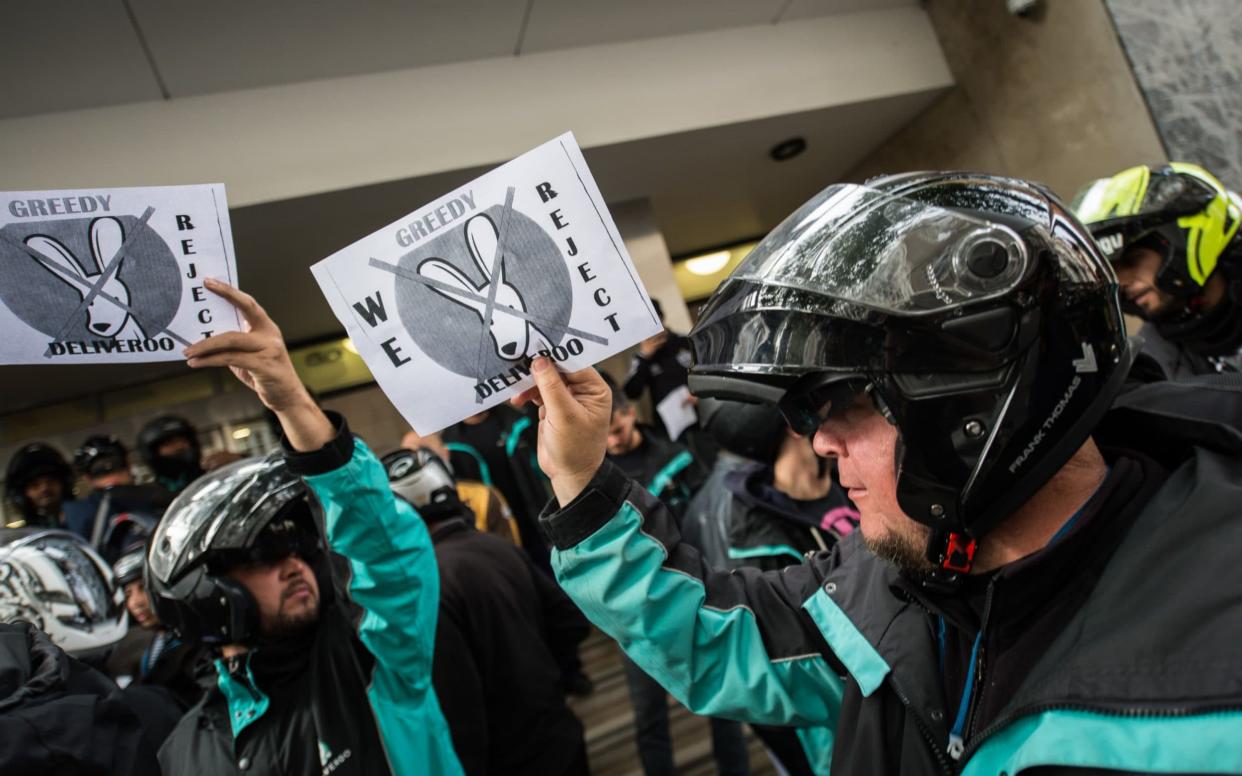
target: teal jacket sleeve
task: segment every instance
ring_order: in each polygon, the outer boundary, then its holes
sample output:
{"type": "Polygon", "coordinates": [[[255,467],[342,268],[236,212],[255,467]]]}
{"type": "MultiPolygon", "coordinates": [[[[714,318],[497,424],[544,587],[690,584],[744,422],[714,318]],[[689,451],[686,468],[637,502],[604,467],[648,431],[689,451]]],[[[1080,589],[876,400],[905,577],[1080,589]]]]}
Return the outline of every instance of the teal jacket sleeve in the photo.
{"type": "Polygon", "coordinates": [[[363,643],[382,665],[416,687],[429,686],[439,599],[439,575],[428,530],[414,509],[393,495],[381,464],[363,441],[353,438],[340,415],[329,414],[338,429],[337,437],[318,451],[288,454],[289,466],[304,478],[323,505],[327,540],[334,551],[348,560],[351,573],[349,592],[353,601],[365,611],[358,632],[363,643]]]}
{"type": "Polygon", "coordinates": [[[590,619],[618,642],[626,653],[691,711],[765,724],[835,727],[843,695],[845,670],[829,650],[805,605],[820,588],[816,570],[807,563],[767,575],[751,568],[722,573],[704,563],[696,550],[680,540],[676,521],[666,506],[607,460],[587,489],[564,509],[542,516],[542,525],[556,547],[552,562],[558,581],[590,619]]]}

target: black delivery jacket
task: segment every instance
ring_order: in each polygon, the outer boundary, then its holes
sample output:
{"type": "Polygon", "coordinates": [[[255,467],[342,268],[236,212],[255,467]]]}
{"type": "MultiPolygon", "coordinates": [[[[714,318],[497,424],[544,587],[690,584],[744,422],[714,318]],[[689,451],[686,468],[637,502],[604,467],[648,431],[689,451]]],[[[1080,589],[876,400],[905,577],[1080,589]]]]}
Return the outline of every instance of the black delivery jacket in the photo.
{"type": "Polygon", "coordinates": [[[306,632],[263,643],[237,657],[217,660],[217,679],[197,706],[187,712],[158,754],[166,771],[180,775],[266,774],[332,776],[381,776],[398,770],[402,763],[417,763],[422,774],[458,774],[459,764],[430,685],[431,655],[434,643],[435,599],[426,603],[436,586],[419,584],[436,573],[430,542],[415,511],[395,502],[382,467],[362,442],[354,439],[340,415],[328,415],[338,430],[336,437],[317,452],[286,453],[290,469],[306,478],[325,511],[325,530],[332,547],[350,559],[350,595],[320,574],[320,611],[316,625],[306,632]],[[392,636],[363,640],[383,629],[392,636]],[[408,578],[393,574],[396,567],[410,570],[408,578]],[[362,595],[371,603],[361,617],[362,595]],[[369,566],[367,577],[359,569],[369,566]]]}
{"type": "MultiPolygon", "coordinates": [[[[770,724],[828,728],[832,774],[923,774],[1242,773],[1242,457],[1236,444],[1228,449],[1201,447],[1193,437],[1132,437],[1143,449],[1111,452],[1112,472],[1066,533],[1044,549],[979,580],[958,596],[935,596],[920,590],[866,548],[858,531],[799,565],[773,572],[712,570],[679,536],[676,522],[665,507],[607,461],[583,493],[562,510],[542,516],[557,549],[552,560],[559,580],[591,620],[616,639],[631,658],[695,713],[770,724]],[[979,624],[983,625],[964,720],[964,748],[954,760],[950,744],[979,624]]],[[[1132,406],[1125,427],[1143,420],[1132,406]]],[[[1096,442],[1109,445],[1102,428],[1096,442]]]]}
{"type": "Polygon", "coordinates": [[[76,774],[130,774],[138,776],[161,773],[156,756],[159,738],[145,733],[140,713],[108,678],[67,655],[42,632],[25,621],[7,624],[0,623],[0,772],[6,776],[37,774],[41,776],[70,776],[76,774]]]}
{"type": "Polygon", "coordinates": [[[607,457],[629,478],[637,482],[650,493],[662,500],[678,519],[684,515],[692,498],[706,480],[707,473],[688,448],[681,444],[664,439],[650,427],[640,425],[642,443],[629,453],[607,457]]]}
{"type": "Polygon", "coordinates": [[[463,518],[451,517],[433,524],[430,530],[440,574],[440,607],[433,664],[433,685],[453,738],[454,747],[468,776],[488,774],[525,774],[551,776],[573,772],[585,755],[581,724],[565,703],[559,666],[576,655],[579,643],[589,634],[589,623],[554,581],[512,543],[478,531],[463,518]]]}

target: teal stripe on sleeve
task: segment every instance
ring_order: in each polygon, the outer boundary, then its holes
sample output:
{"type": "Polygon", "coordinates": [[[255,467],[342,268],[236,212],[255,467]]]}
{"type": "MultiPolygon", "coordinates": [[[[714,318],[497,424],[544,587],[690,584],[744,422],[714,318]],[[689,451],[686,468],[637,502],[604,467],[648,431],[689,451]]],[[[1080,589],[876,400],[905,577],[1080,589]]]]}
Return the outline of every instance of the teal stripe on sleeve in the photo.
{"type": "Polygon", "coordinates": [[[833,729],[821,727],[812,727],[808,728],[799,728],[795,731],[811,769],[816,776],[830,776],[832,752],[835,738],[833,729]]]}
{"type": "Polygon", "coordinates": [[[803,607],[810,615],[823,634],[828,645],[845,666],[858,684],[864,696],[870,696],[879,686],[890,670],[889,666],[835,602],[821,586],[813,596],[803,603],[803,607]]]}
{"type": "Polygon", "coordinates": [[[803,559],[803,555],[789,545],[759,545],[751,547],[729,547],[727,551],[728,557],[732,559],[745,559],[759,557],[765,557],[781,555],[790,555],[799,562],[803,559]]]}
{"type": "Polygon", "coordinates": [[[591,621],[619,642],[627,654],[681,703],[696,713],[768,724],[835,727],[845,685],[819,653],[770,659],[753,612],[743,604],[726,610],[706,606],[706,590],[702,580],[662,565],[668,559],[664,546],[642,530],[642,516],[628,501],[608,523],[570,549],[554,551],[552,563],[556,578],[591,621]]]}

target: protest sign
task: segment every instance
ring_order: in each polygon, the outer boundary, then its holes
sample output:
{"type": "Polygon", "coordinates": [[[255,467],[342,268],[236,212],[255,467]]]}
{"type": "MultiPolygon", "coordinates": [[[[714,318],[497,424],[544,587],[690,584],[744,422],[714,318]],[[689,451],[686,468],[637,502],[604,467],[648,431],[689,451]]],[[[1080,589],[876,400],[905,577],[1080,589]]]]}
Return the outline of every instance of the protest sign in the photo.
{"type": "Polygon", "coordinates": [[[236,271],[224,186],[216,185],[0,193],[0,332],[0,364],[116,363],[181,360],[183,347],[212,334],[241,328],[239,316],[228,302],[205,291],[200,280],[208,275],[236,285],[236,271]]]}
{"type": "Polygon", "coordinates": [[[697,412],[687,385],[682,385],[669,392],[656,406],[656,410],[664,425],[669,439],[676,441],[686,429],[698,422],[697,412]]]}
{"type": "Polygon", "coordinates": [[[419,434],[431,433],[506,400],[532,385],[530,361],[543,353],[569,371],[589,366],[658,332],[662,328],[571,132],[565,133],[317,263],[311,268],[327,299],[387,396],[419,434]]]}

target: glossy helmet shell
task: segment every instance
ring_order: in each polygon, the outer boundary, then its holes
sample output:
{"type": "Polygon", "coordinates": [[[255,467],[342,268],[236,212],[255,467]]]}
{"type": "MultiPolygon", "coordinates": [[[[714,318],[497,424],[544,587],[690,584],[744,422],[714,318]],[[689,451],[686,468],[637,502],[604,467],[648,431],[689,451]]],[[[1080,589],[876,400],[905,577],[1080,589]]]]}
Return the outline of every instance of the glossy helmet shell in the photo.
{"type": "Polygon", "coordinates": [[[242,585],[225,575],[224,570],[254,546],[262,532],[277,518],[295,514],[308,515],[321,551],[306,560],[313,567],[320,585],[321,607],[327,604],[333,587],[322,530],[322,511],[316,498],[302,479],[290,471],[280,451],[268,455],[241,460],[203,475],[172,501],[149,544],[145,576],[146,588],[157,617],[187,640],[215,644],[250,643],[258,636],[259,616],[254,598],[242,585]]]}
{"type": "Polygon", "coordinates": [[[26,487],[39,476],[48,475],[56,477],[61,482],[63,498],[67,500],[73,497],[73,473],[69,465],[59,451],[49,445],[39,442],[34,442],[24,446],[15,453],[8,463],[5,480],[6,495],[26,518],[33,516],[34,509],[25,493],[26,487]]]}
{"type": "Polygon", "coordinates": [[[110,569],[82,538],[68,532],[50,529],[0,529],[0,623],[15,618],[28,620],[48,634],[54,643],[73,656],[86,659],[106,654],[127,633],[122,594],[114,582],[110,569]]]}
{"type": "Polygon", "coordinates": [[[74,454],[73,467],[81,474],[88,476],[95,476],[121,470],[127,467],[128,453],[124,445],[113,435],[93,435],[84,440],[74,454]]]}
{"type": "Polygon", "coordinates": [[[1087,185],[1074,198],[1074,211],[1090,230],[1108,259],[1115,264],[1131,246],[1142,244],[1162,254],[1162,263],[1155,280],[1159,289],[1184,301],[1201,293],[1207,280],[1223,261],[1235,258],[1239,251],[1238,232],[1242,217],[1242,203],[1213,175],[1198,165],[1174,162],[1163,166],[1137,166],[1087,185]]]}
{"type": "Polygon", "coordinates": [[[689,383],[695,395],[774,401],[797,395],[807,385],[834,380],[862,382],[899,432],[897,498],[906,515],[933,528],[933,536],[955,533],[977,540],[1024,502],[1080,447],[1119,389],[1131,359],[1111,268],[1084,227],[1049,190],[1024,181],[973,173],[914,173],[875,179],[863,186],[833,185],[807,203],[766,237],[708,302],[690,336],[695,355],[689,383]]]}
{"type": "Polygon", "coordinates": [[[381,460],[393,492],[418,509],[423,510],[435,504],[452,499],[456,491],[456,482],[448,465],[434,453],[424,447],[415,450],[401,449],[386,454],[381,460]]]}

